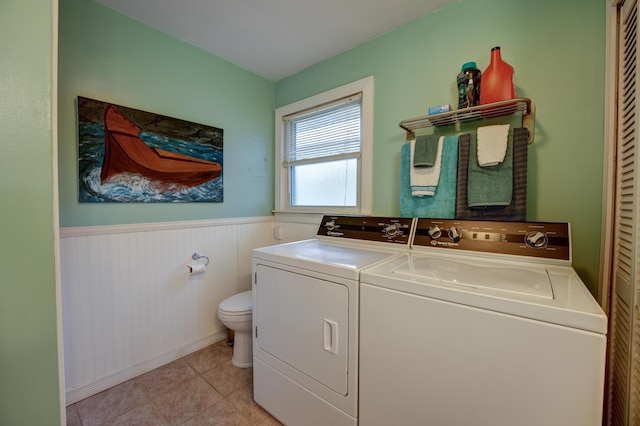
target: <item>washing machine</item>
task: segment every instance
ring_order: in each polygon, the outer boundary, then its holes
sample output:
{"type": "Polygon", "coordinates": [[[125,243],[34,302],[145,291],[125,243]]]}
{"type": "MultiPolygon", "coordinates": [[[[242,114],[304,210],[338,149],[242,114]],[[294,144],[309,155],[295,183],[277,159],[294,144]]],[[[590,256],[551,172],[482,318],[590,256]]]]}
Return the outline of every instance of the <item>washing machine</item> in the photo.
{"type": "Polygon", "coordinates": [[[571,265],[570,227],[567,223],[494,222],[422,219],[417,220],[411,251],[367,269],[361,273],[360,298],[360,394],[359,417],[361,426],[416,425],[461,426],[595,426],[601,424],[604,379],[607,318],[571,265]]]}
{"type": "Polygon", "coordinates": [[[255,401],[285,425],[324,426],[355,426],[358,421],[358,378],[359,286],[360,272],[365,268],[392,258],[408,251],[414,220],[402,218],[335,216],[324,216],[314,239],[255,249],[252,254],[253,288],[253,380],[255,401]]]}

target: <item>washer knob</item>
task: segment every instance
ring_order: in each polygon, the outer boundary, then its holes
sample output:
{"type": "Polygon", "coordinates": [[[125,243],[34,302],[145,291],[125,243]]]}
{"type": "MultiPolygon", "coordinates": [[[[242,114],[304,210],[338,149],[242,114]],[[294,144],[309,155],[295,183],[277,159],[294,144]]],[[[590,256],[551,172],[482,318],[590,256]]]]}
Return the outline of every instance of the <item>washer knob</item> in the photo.
{"type": "Polygon", "coordinates": [[[457,242],[461,239],[462,235],[462,232],[458,230],[455,226],[453,226],[449,229],[448,234],[449,237],[452,241],[457,242]]]}
{"type": "Polygon", "coordinates": [[[532,247],[537,248],[545,247],[548,242],[546,235],[541,232],[538,231],[529,233],[525,236],[525,240],[526,244],[532,247]]]}
{"type": "Polygon", "coordinates": [[[429,236],[433,239],[437,239],[441,236],[442,232],[438,226],[436,225],[430,228],[429,228],[428,232],[429,236]]]}
{"type": "Polygon", "coordinates": [[[325,227],[330,231],[332,231],[337,228],[336,227],[335,221],[330,221],[326,222],[325,227]]]}

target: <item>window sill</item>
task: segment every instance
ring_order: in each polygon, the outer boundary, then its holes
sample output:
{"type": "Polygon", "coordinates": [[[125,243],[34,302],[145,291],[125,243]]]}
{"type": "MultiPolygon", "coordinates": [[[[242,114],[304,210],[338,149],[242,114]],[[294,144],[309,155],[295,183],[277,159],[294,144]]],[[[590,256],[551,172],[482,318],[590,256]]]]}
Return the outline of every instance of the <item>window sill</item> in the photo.
{"type": "Polygon", "coordinates": [[[307,224],[311,224],[315,225],[319,224],[324,214],[325,213],[311,212],[301,212],[279,211],[273,210],[275,222],[287,222],[307,224]]]}

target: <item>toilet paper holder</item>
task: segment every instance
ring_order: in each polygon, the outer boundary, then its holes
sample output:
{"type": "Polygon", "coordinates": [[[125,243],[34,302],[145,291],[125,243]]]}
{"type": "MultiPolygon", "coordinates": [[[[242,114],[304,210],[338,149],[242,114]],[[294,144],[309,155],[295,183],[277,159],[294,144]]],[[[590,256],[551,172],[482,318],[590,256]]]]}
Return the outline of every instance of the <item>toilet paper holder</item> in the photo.
{"type": "Polygon", "coordinates": [[[196,252],[194,252],[191,257],[195,261],[187,265],[187,269],[190,275],[194,275],[203,274],[206,270],[210,259],[206,256],[201,255],[196,252]],[[204,262],[201,260],[204,259],[204,262]]]}
{"type": "Polygon", "coordinates": [[[194,252],[191,257],[194,261],[198,261],[202,259],[205,259],[206,261],[203,266],[207,266],[209,262],[209,258],[206,256],[198,254],[200,253],[194,252]]]}

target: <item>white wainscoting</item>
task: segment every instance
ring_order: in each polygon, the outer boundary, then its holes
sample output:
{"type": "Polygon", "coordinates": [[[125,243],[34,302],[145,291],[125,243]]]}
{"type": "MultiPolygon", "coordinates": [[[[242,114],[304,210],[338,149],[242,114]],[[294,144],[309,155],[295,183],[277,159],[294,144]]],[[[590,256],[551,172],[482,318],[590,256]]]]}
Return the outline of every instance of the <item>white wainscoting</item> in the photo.
{"type": "Polygon", "coordinates": [[[65,383],[67,404],[71,404],[197,350],[226,337],[226,329],[217,318],[217,306],[224,299],[236,293],[251,289],[251,252],[253,248],[275,244],[273,216],[266,217],[112,226],[61,228],[61,266],[65,383]],[[209,257],[210,262],[204,274],[190,276],[187,267],[194,252],[209,257]]]}

